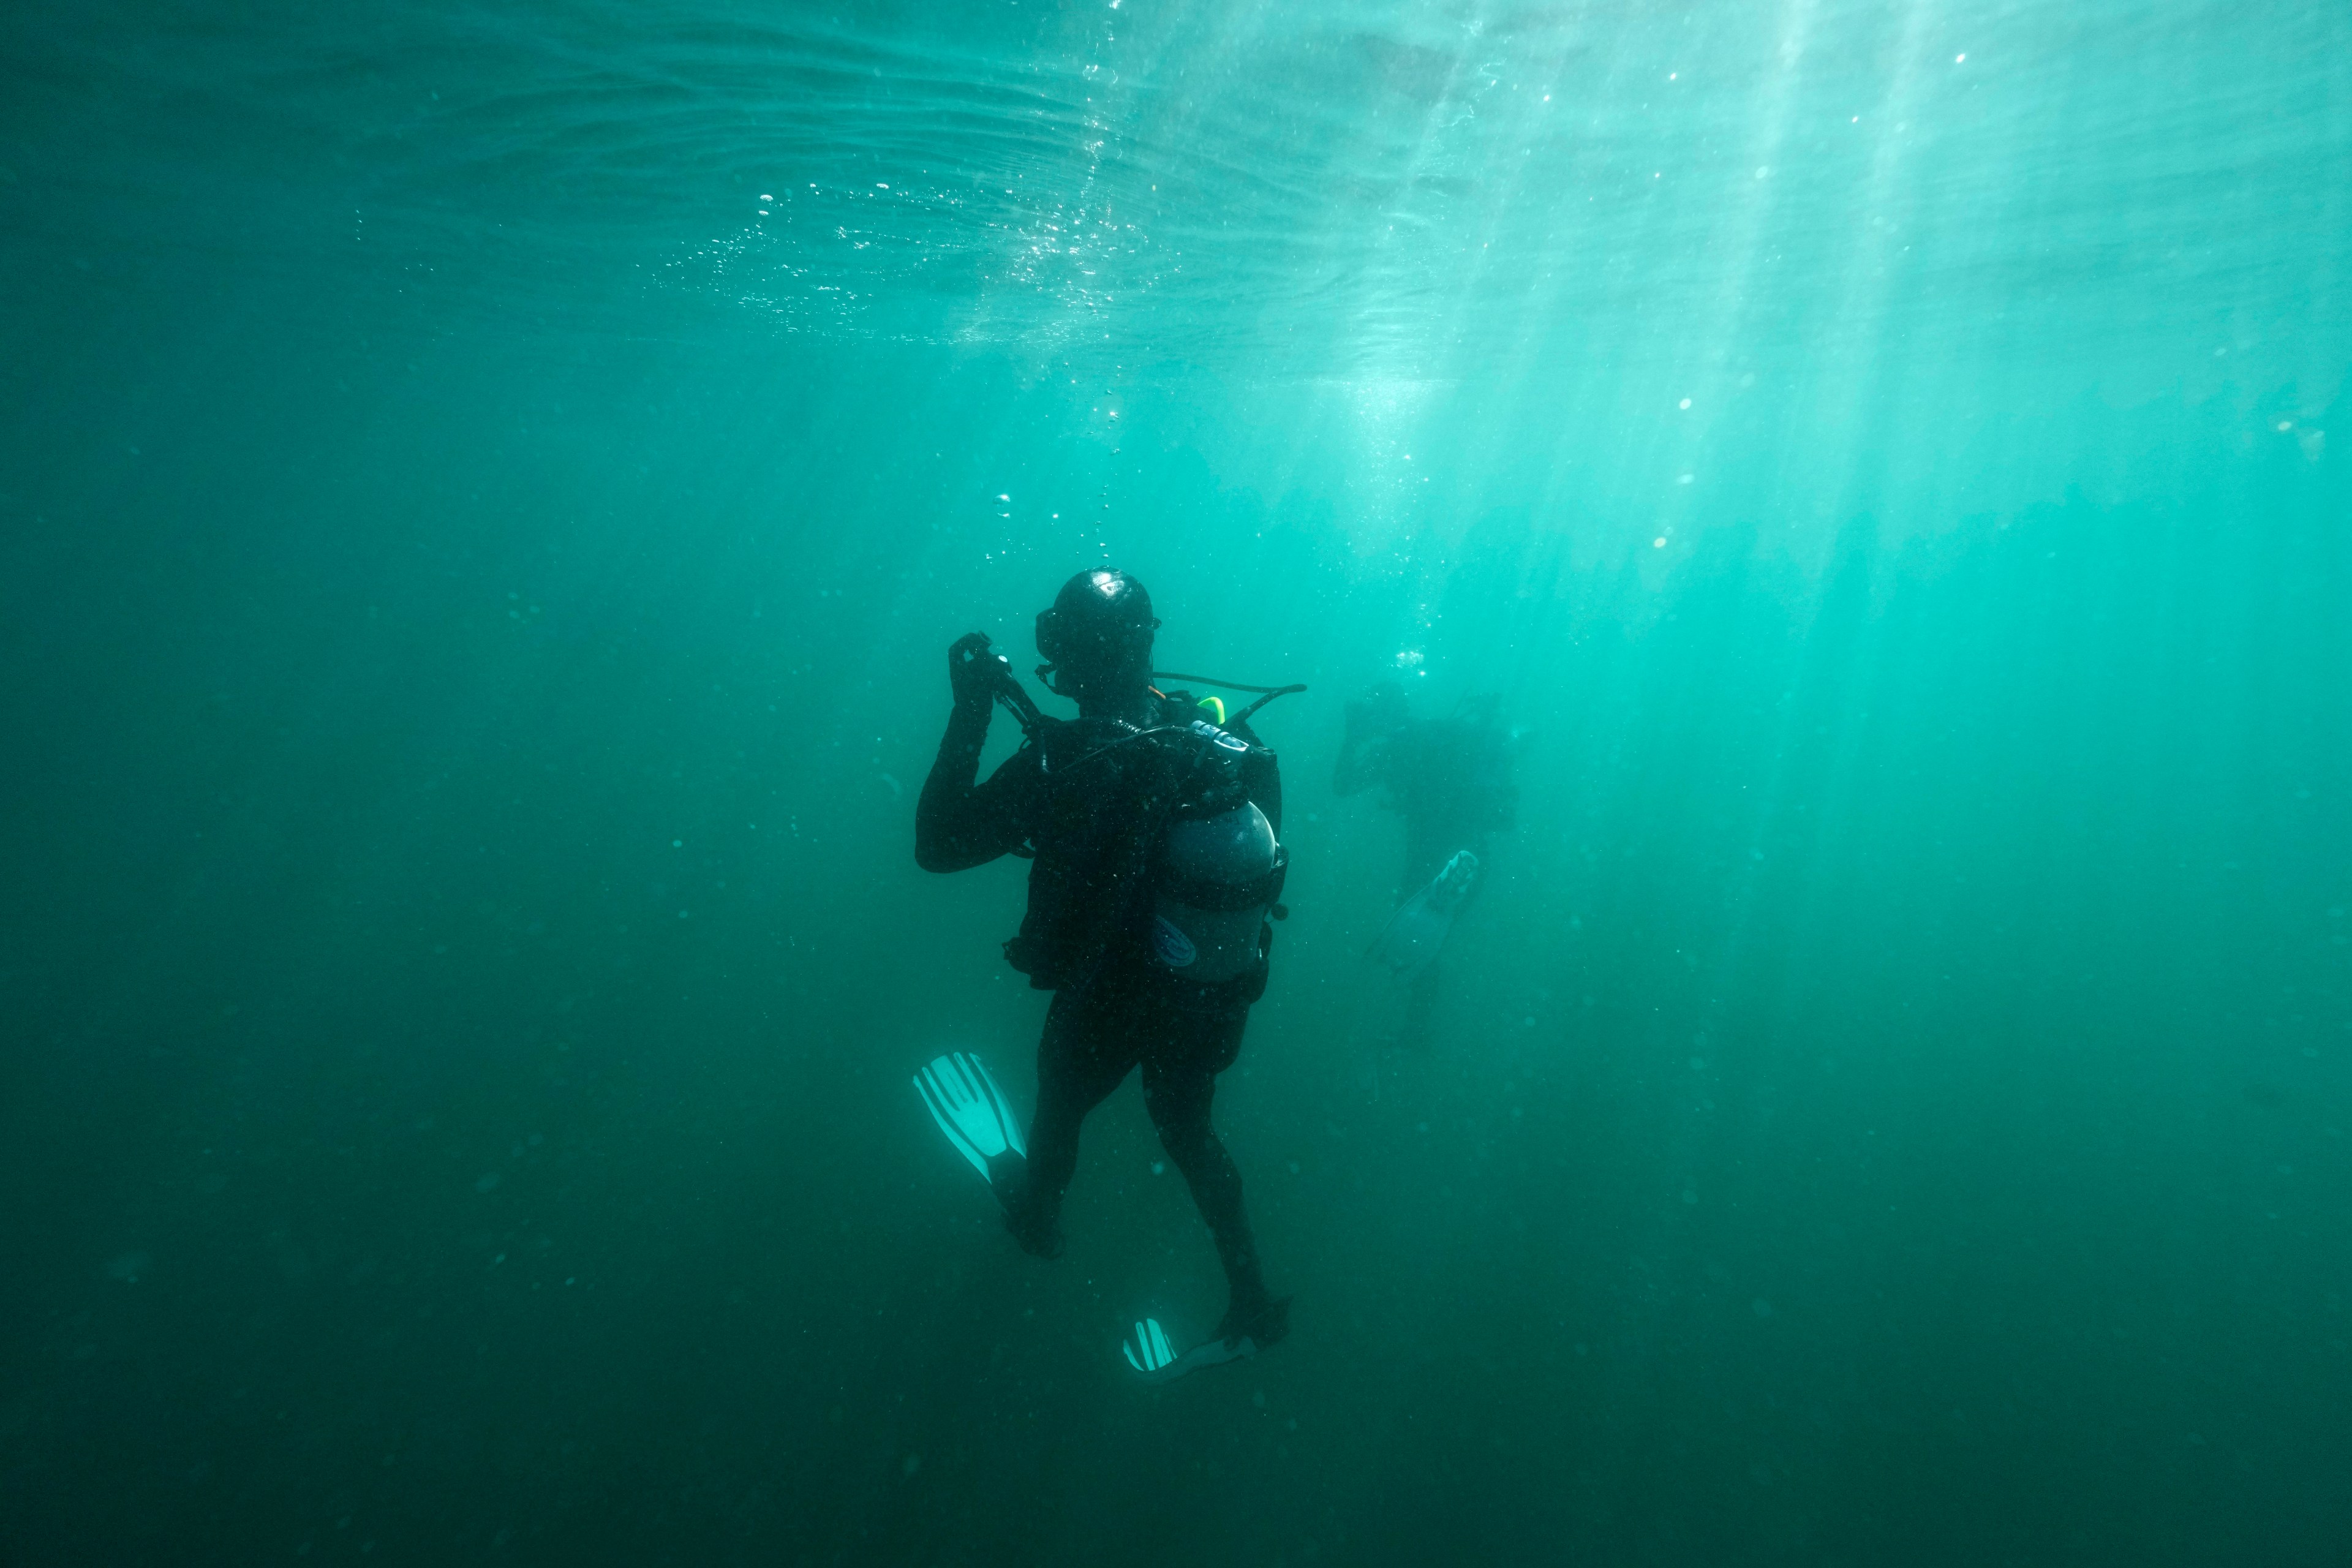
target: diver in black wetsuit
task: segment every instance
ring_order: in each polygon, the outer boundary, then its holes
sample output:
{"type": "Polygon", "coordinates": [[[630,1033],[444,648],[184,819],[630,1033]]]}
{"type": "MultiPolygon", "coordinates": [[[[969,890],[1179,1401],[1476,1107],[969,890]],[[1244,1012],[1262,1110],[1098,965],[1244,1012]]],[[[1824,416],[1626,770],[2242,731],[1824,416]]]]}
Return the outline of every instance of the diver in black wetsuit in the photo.
{"type": "MultiPolygon", "coordinates": [[[[1490,867],[1493,840],[1514,826],[1517,790],[1511,778],[1513,741],[1496,719],[1497,699],[1488,696],[1470,700],[1451,718],[1412,716],[1402,687],[1389,680],[1347,706],[1345,736],[1333,774],[1334,793],[1344,797],[1378,785],[1385,791],[1385,803],[1403,818],[1405,847],[1400,896],[1409,896],[1433,880],[1457,851],[1470,850],[1484,867],[1490,867]]],[[[1412,978],[1402,1035],[1408,1044],[1426,1041],[1442,960],[1433,958],[1412,978]]],[[[1474,900],[1487,873],[1482,872],[1470,895],[1474,900]]]]}
{"type": "Polygon", "coordinates": [[[1265,988],[1272,929],[1263,920],[1281,890],[1280,789],[1276,760],[1238,721],[1227,731],[1205,725],[1202,711],[1151,687],[1150,655],[1157,621],[1142,584],[1122,572],[1097,570],[1073,576],[1038,621],[1037,641],[1049,686],[1079,704],[1078,720],[1032,719],[1024,747],[982,783],[974,782],[993,703],[1009,683],[1007,664],[978,632],[959,639],[948,652],[954,708],[916,810],[916,858],[926,870],[958,871],[1010,853],[1032,855],[1027,912],[1005,956],[1037,988],[1054,991],[1037,1055],[1039,1094],[1024,1169],[997,1187],[1009,1228],[1024,1250],[1051,1258],[1063,1250],[1058,1218],[1084,1117],[1139,1066],[1147,1110],[1210,1227],[1232,1291],[1219,1338],[1271,1345],[1286,1332],[1288,1301],[1268,1291],[1244,1211],[1240,1172],[1210,1124],[1215,1077],[1236,1059],[1249,1008],[1265,988]],[[1179,852],[1186,834],[1217,836],[1238,823],[1263,836],[1264,874],[1239,887],[1205,887],[1179,852]],[[1192,937],[1165,917],[1193,921],[1192,937]]]}

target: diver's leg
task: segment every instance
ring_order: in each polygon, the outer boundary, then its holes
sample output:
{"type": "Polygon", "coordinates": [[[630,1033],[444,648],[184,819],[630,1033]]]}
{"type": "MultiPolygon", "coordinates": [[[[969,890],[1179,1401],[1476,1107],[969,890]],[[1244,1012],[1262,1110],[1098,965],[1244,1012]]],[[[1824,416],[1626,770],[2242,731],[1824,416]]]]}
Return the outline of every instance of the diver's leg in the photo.
{"type": "MultiPolygon", "coordinates": [[[[1428,960],[1408,985],[1398,1044],[1415,1050],[1428,1048],[1434,1037],[1434,1021],[1445,958],[1443,949],[1428,960]]],[[[1480,837],[1464,845],[1451,838],[1431,839],[1432,847],[1420,851],[1424,858],[1435,860],[1425,881],[1440,875],[1457,851],[1465,849],[1476,858],[1481,867],[1455,910],[1454,931],[1460,931],[1462,918],[1477,903],[1492,873],[1487,840],[1480,837]]]]}
{"type": "Polygon", "coordinates": [[[1431,1044],[1443,957],[1431,957],[1409,982],[1398,1044],[1412,1049],[1424,1049],[1431,1044]]]}
{"type": "Polygon", "coordinates": [[[1058,1257],[1062,1245],[1057,1220],[1062,1201],[1076,1167],[1080,1126],[1086,1115],[1118,1085],[1133,1060],[1118,1052],[1119,1032],[1108,1026],[1105,1010],[1071,993],[1057,993],[1049,1009],[1038,1049],[1038,1102],[1029,1132],[1026,1165],[1017,1189],[1003,1195],[1008,1226],[1024,1249],[1042,1257],[1058,1257]]]}
{"type": "Polygon", "coordinates": [[[1244,1207],[1241,1173],[1210,1122],[1215,1075],[1234,1061],[1246,1017],[1246,1009],[1221,1016],[1172,1018],[1143,1055],[1143,1085],[1147,1107],[1166,1150],[1183,1175],[1212,1235],[1229,1282],[1232,1301],[1218,1337],[1251,1336],[1262,1348],[1279,1340],[1286,1331],[1287,1299],[1276,1300],[1267,1289],[1244,1207]]]}

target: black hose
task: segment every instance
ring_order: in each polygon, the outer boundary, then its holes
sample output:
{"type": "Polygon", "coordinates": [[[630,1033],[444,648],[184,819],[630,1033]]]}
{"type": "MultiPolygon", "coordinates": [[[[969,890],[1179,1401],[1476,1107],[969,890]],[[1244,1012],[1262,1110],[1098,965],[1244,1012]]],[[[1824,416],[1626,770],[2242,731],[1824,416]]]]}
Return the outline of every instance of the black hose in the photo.
{"type": "Polygon", "coordinates": [[[1041,728],[1044,715],[1007,668],[1000,670],[994,692],[995,700],[1004,706],[1013,716],[1025,735],[1035,735],[1041,728]]]}
{"type": "Polygon", "coordinates": [[[1139,730],[1100,746],[1066,765],[1059,771],[1066,774],[1110,751],[1139,740],[1161,733],[1190,732],[1187,726],[1168,725],[1139,730]]]}
{"type": "Polygon", "coordinates": [[[1232,724],[1244,723],[1255,713],[1278,697],[1307,689],[1304,684],[1296,684],[1268,691],[1245,707],[1228,722],[1232,724]]]}
{"type": "Polygon", "coordinates": [[[1152,671],[1152,679],[1196,682],[1226,689],[1276,696],[1307,689],[1304,684],[1273,687],[1245,684],[1216,679],[1213,678],[1174,672],[1152,671]]]}

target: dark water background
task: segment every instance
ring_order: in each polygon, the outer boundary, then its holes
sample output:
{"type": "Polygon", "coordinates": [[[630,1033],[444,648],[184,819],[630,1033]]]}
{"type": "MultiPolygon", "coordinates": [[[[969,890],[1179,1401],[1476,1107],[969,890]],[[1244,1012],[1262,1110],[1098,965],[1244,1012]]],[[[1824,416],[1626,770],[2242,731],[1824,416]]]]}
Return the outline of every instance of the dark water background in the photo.
{"type": "Polygon", "coordinates": [[[1155,6],[26,5],[0,21],[0,1559],[16,1562],[2238,1563],[2352,1563],[2352,489],[2328,429],[2352,353],[2352,18],[2333,5],[1155,6]],[[978,625],[1026,663],[1028,617],[1071,570],[1108,558],[1152,586],[1167,667],[1313,686],[1265,715],[1290,781],[1291,921],[1220,1110],[1296,1331],[1275,1353],[1157,1391],[1133,1384],[1114,1347],[1139,1314],[1197,1335],[1223,1306],[1213,1255],[1129,1089],[1091,1121],[1058,1266],[1015,1255],[907,1084],[929,1055],[976,1047],[1026,1105],[1041,1000],[1002,966],[1019,868],[928,879],[910,861],[910,806],[945,714],[944,644],[978,625]],[[1402,670],[1428,711],[1486,690],[1523,727],[1521,826],[1461,933],[1432,1049],[1390,1045],[1399,999],[1360,958],[1395,894],[1396,823],[1327,789],[1344,695],[1402,670]]]}

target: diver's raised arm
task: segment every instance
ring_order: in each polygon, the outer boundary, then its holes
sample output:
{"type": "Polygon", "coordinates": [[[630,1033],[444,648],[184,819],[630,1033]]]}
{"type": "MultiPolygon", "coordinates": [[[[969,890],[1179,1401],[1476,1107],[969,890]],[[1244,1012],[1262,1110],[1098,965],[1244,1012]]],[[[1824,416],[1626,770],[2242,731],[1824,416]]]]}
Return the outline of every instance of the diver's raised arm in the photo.
{"type": "Polygon", "coordinates": [[[1371,770],[1366,764],[1365,751],[1370,743],[1368,739],[1351,735],[1343,740],[1333,771],[1332,788],[1335,795],[1344,797],[1359,793],[1374,781],[1371,770]]]}
{"type": "Polygon", "coordinates": [[[1384,781],[1391,763],[1391,741],[1408,722],[1403,691],[1392,682],[1381,682],[1362,699],[1347,701],[1345,708],[1345,731],[1334,768],[1332,785],[1335,795],[1347,797],[1384,781]]]}
{"type": "Polygon", "coordinates": [[[954,702],[937,757],[921,790],[916,809],[915,858],[923,869],[942,872],[960,870],[989,861],[1016,847],[1024,836],[1019,821],[1020,781],[1030,771],[1018,756],[981,786],[974,784],[992,711],[997,669],[986,634],[973,633],[958,639],[949,649],[949,670],[954,702]]]}

